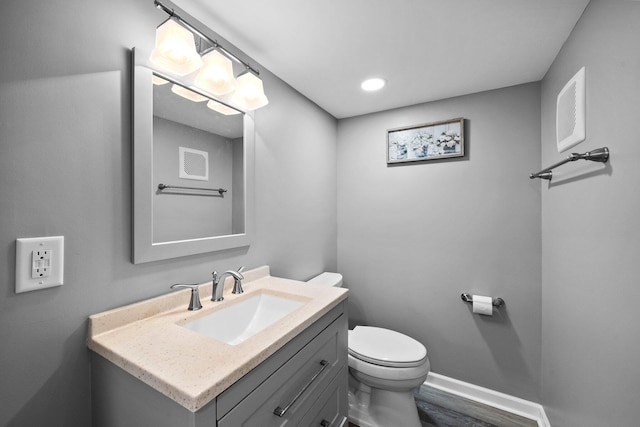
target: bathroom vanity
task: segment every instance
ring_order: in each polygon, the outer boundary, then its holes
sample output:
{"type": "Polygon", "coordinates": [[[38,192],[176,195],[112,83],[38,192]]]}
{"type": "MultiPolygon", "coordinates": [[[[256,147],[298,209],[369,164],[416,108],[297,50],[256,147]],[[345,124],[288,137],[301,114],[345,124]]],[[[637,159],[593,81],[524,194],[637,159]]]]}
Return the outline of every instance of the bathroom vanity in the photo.
{"type": "MultiPolygon", "coordinates": [[[[201,285],[202,310],[187,311],[190,290],[175,292],[128,306],[91,316],[89,323],[88,347],[92,350],[92,391],[93,425],[99,427],[142,425],[203,427],[272,426],[346,426],[347,406],[347,289],[329,288],[270,276],[268,266],[245,272],[244,294],[234,295],[225,287],[225,299],[221,302],[210,302],[211,284],[201,285]],[[290,312],[262,329],[242,337],[240,342],[229,344],[234,337],[216,339],[188,328],[195,322],[208,317],[224,320],[225,310],[230,313],[261,294],[300,302],[290,312]]],[[[224,321],[220,321],[219,328],[230,327],[224,321]]]]}

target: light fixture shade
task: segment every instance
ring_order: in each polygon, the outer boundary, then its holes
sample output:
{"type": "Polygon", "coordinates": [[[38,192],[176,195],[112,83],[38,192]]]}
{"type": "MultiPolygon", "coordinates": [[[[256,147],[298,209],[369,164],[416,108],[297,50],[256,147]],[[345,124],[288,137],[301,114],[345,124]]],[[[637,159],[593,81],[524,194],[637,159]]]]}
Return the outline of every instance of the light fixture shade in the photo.
{"type": "Polygon", "coordinates": [[[214,50],[203,56],[203,65],[195,79],[195,85],[217,96],[226,95],[234,90],[236,86],[232,63],[230,60],[217,50],[214,50]]]}
{"type": "Polygon", "coordinates": [[[240,111],[237,110],[227,106],[223,104],[213,100],[209,100],[208,104],[207,102],[207,107],[215,111],[224,115],[231,115],[240,114],[240,111]]]}
{"type": "Polygon", "coordinates": [[[196,102],[202,102],[210,98],[208,98],[192,91],[181,86],[175,84],[171,87],[172,92],[189,100],[196,102]]]}
{"type": "Polygon", "coordinates": [[[268,100],[264,92],[262,80],[258,76],[248,71],[239,76],[236,81],[237,83],[237,88],[233,95],[233,102],[245,110],[251,111],[264,106],[268,104],[268,100]]]}
{"type": "Polygon", "coordinates": [[[169,83],[169,81],[162,78],[154,74],[152,76],[152,83],[155,85],[159,86],[164,85],[169,83]]]}
{"type": "Polygon", "coordinates": [[[187,75],[199,69],[202,65],[202,60],[195,48],[195,43],[193,34],[188,30],[170,18],[156,29],[156,43],[150,57],[150,61],[166,70],[181,76],[187,75]]]}

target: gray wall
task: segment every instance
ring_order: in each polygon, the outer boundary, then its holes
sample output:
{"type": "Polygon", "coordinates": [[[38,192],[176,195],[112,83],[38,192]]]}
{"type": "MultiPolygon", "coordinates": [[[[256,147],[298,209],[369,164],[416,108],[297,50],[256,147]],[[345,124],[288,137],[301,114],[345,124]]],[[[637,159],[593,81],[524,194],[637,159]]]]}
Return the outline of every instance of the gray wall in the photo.
{"type": "Polygon", "coordinates": [[[640,415],[636,400],[640,392],[637,357],[640,231],[636,225],[640,212],[637,123],[640,86],[640,2],[593,0],[541,85],[530,84],[344,120],[339,123],[267,71],[262,69],[270,105],[256,112],[256,239],[250,248],[139,265],[131,265],[131,128],[129,47],[152,48],[154,27],[166,17],[145,0],[47,2],[32,0],[4,4],[0,23],[0,183],[0,426],[90,426],[89,354],[84,345],[87,315],[167,292],[170,283],[206,281],[213,269],[270,264],[275,275],[305,280],[321,270],[340,270],[352,292],[350,306],[353,322],[392,327],[426,343],[435,372],[543,403],[554,427],[635,425],[640,415]],[[565,156],[555,151],[555,95],[580,66],[587,65],[588,138],[575,152],[608,145],[613,153],[610,165],[572,164],[559,169],[552,185],[529,180],[526,175],[565,156]],[[467,156],[463,159],[388,167],[385,163],[385,129],[461,116],[467,118],[467,156]],[[15,238],[65,235],[65,286],[18,295],[14,293],[15,238]],[[458,296],[463,291],[502,296],[507,306],[494,318],[474,316],[458,296]]]}
{"type": "Polygon", "coordinates": [[[304,280],[321,271],[336,269],[336,121],[267,71],[261,68],[270,105],[256,112],[256,239],[249,249],[136,265],[131,264],[131,169],[130,47],[152,48],[155,28],[167,16],[154,8],[152,0],[69,0],[54,2],[28,0],[4,2],[0,20],[0,50],[3,56],[0,72],[0,326],[0,426],[54,426],[69,427],[90,425],[90,374],[89,353],[85,346],[87,315],[168,292],[170,283],[208,281],[212,270],[271,264],[273,274],[304,280]],[[15,238],[65,235],[65,286],[23,294],[14,294],[15,238]]]}
{"type": "Polygon", "coordinates": [[[237,138],[232,141],[232,157],[233,161],[232,170],[232,190],[233,194],[232,203],[232,234],[237,234],[245,232],[245,205],[244,200],[245,196],[244,175],[244,147],[243,138],[237,138]]]}
{"type": "Polygon", "coordinates": [[[412,336],[426,344],[434,372],[535,401],[539,401],[540,345],[540,246],[540,186],[527,178],[540,165],[540,86],[534,83],[341,120],[338,125],[338,265],[350,290],[350,315],[352,323],[388,327],[412,336]],[[390,166],[386,164],[386,129],[444,120],[457,117],[466,118],[466,153],[465,158],[390,166]],[[472,315],[470,306],[460,300],[461,292],[498,296],[506,300],[506,307],[492,318],[472,315]]]}
{"type": "Polygon", "coordinates": [[[636,426],[640,417],[640,365],[638,361],[640,312],[638,305],[640,298],[640,229],[637,222],[640,217],[640,146],[637,126],[640,115],[640,2],[592,0],[544,80],[542,86],[542,163],[547,165],[566,157],[567,153],[558,153],[555,144],[555,104],[557,94],[582,65],[586,67],[587,109],[587,140],[569,151],[582,152],[604,146],[611,149],[611,160],[607,166],[584,162],[567,165],[558,169],[551,184],[542,183],[543,274],[542,279],[542,361],[543,402],[553,427],[636,426]]]}

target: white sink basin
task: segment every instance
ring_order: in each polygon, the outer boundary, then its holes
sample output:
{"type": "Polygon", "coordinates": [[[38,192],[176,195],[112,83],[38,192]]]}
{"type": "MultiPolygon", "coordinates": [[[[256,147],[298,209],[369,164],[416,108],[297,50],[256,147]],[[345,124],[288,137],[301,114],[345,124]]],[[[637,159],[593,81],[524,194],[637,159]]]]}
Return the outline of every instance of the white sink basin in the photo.
{"type": "Polygon", "coordinates": [[[186,328],[231,345],[237,345],[279,320],[303,305],[303,301],[292,299],[263,292],[259,292],[231,305],[182,326],[186,328]]]}

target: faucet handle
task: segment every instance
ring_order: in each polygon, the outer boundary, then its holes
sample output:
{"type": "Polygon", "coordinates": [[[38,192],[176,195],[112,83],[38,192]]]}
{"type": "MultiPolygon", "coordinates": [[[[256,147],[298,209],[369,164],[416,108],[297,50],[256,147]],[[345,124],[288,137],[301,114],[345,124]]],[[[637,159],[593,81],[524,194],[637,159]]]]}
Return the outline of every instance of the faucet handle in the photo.
{"type": "Polygon", "coordinates": [[[243,269],[246,267],[242,266],[235,272],[238,273],[232,275],[234,279],[234,286],[232,292],[234,294],[240,294],[244,292],[242,286],[241,280],[245,278],[242,274],[243,269]]]}
{"type": "Polygon", "coordinates": [[[173,289],[176,288],[187,288],[191,289],[191,297],[190,302],[188,308],[189,311],[193,311],[201,309],[202,307],[199,296],[199,288],[197,284],[175,284],[169,287],[173,289]]]}
{"type": "MultiPolygon", "coordinates": [[[[244,272],[245,266],[240,266],[236,271],[239,278],[240,279],[236,279],[236,281],[243,280],[244,278],[243,273],[242,275],[243,270],[244,272]]],[[[240,293],[242,293],[241,291],[240,293]]]]}

